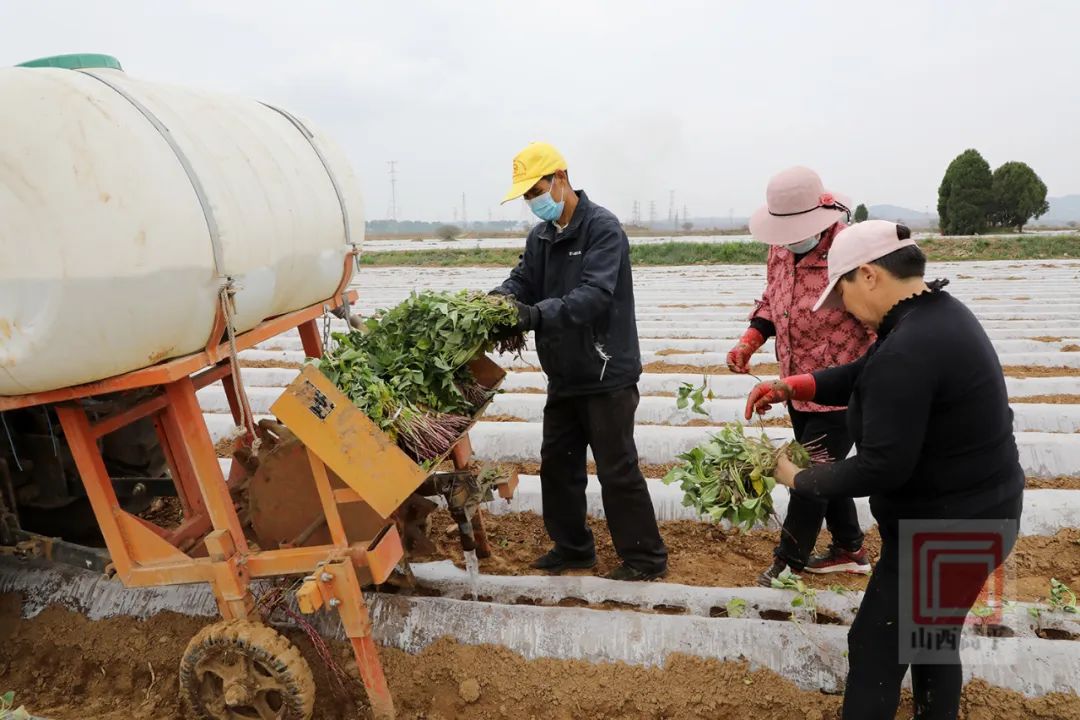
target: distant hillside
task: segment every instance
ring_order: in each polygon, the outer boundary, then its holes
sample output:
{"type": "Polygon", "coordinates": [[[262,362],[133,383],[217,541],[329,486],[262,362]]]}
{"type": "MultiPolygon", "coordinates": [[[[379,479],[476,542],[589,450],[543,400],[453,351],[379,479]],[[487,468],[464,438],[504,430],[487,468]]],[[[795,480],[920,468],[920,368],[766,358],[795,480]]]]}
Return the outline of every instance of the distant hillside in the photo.
{"type": "Polygon", "coordinates": [[[885,204],[868,206],[869,218],[878,219],[902,223],[914,227],[936,227],[938,220],[936,214],[917,211],[909,208],[885,204]]]}
{"type": "Polygon", "coordinates": [[[1048,198],[1050,209],[1048,213],[1037,220],[1035,224],[1046,225],[1065,225],[1070,222],[1080,222],[1080,195],[1074,194],[1055,198],[1048,198]]]}

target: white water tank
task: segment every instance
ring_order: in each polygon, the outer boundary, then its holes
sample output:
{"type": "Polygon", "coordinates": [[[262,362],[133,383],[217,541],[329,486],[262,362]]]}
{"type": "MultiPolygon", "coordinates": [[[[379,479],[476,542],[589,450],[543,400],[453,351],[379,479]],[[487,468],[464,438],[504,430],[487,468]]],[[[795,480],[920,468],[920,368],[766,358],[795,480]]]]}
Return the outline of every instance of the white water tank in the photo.
{"type": "Polygon", "coordinates": [[[344,274],[347,239],[358,246],[363,240],[364,220],[358,182],[341,150],[309,123],[257,101],[133,79],[109,56],[64,56],[0,70],[0,309],[0,395],[20,395],[99,380],[199,350],[207,344],[219,302],[219,287],[231,277],[235,293],[235,327],[242,332],[271,317],[324,300],[333,294],[344,274]]]}

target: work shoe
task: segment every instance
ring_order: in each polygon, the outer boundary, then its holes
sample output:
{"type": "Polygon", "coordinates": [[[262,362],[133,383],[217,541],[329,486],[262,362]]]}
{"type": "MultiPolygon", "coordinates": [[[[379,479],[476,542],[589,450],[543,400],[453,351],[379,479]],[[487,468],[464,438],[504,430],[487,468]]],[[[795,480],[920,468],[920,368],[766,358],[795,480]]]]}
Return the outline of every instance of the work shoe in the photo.
{"type": "Polygon", "coordinates": [[[605,579],[623,581],[648,581],[666,576],[667,572],[666,565],[660,568],[646,571],[631,566],[624,563],[605,575],[605,579]]]}
{"type": "Polygon", "coordinates": [[[813,556],[805,568],[808,573],[821,574],[840,572],[865,575],[871,573],[871,566],[868,555],[865,549],[861,548],[853,552],[831,545],[827,553],[813,556]]]}
{"type": "Polygon", "coordinates": [[[779,559],[775,559],[771,566],[759,574],[756,581],[759,586],[770,588],[772,587],[772,581],[780,576],[788,567],[785,561],[779,559]]]}
{"type": "Polygon", "coordinates": [[[595,567],[596,563],[595,556],[587,558],[567,558],[555,550],[551,550],[531,563],[530,567],[534,569],[541,570],[554,574],[560,573],[568,569],[589,569],[595,567]]]}

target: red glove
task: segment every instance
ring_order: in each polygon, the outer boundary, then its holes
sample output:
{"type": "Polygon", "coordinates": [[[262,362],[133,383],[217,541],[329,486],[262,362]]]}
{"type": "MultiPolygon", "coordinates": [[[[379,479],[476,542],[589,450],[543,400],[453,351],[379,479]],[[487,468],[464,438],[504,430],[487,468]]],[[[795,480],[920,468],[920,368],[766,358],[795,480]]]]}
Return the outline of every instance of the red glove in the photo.
{"type": "Polygon", "coordinates": [[[792,376],[769,382],[758,383],[751,391],[746,404],[744,416],[747,421],[751,420],[754,411],[762,415],[774,404],[791,400],[812,401],[816,391],[816,383],[813,375],[809,374],[792,376]]]}
{"type": "Polygon", "coordinates": [[[746,374],[749,369],[749,361],[754,352],[764,344],[765,338],[756,328],[750,327],[743,335],[736,346],[729,351],[726,360],[728,368],[733,373],[746,374]]]}

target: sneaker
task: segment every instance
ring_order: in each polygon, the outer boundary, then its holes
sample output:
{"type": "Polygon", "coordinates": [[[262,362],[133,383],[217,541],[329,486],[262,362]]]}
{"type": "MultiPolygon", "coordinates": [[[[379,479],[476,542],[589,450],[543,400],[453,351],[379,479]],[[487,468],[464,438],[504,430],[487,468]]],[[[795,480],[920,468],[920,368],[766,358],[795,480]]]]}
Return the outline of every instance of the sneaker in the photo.
{"type": "Polygon", "coordinates": [[[635,568],[623,562],[621,565],[605,575],[605,579],[623,581],[648,581],[660,578],[666,576],[668,571],[666,565],[661,568],[647,571],[635,568]]]}
{"type": "Polygon", "coordinates": [[[772,581],[780,576],[789,567],[784,561],[775,558],[771,566],[759,574],[757,578],[757,584],[760,586],[770,588],[772,587],[772,581]]]}
{"type": "Polygon", "coordinates": [[[814,555],[810,560],[805,569],[808,573],[821,574],[840,572],[855,574],[869,574],[871,570],[871,565],[865,548],[860,548],[856,552],[848,551],[832,545],[827,553],[820,555],[814,555]]]}
{"type": "Polygon", "coordinates": [[[568,569],[588,569],[593,568],[596,564],[596,560],[595,556],[588,558],[567,558],[555,550],[551,550],[531,563],[530,567],[534,569],[541,570],[554,574],[560,573],[568,569]]]}

